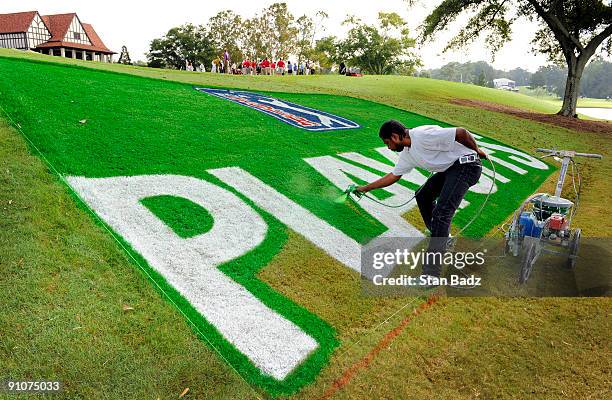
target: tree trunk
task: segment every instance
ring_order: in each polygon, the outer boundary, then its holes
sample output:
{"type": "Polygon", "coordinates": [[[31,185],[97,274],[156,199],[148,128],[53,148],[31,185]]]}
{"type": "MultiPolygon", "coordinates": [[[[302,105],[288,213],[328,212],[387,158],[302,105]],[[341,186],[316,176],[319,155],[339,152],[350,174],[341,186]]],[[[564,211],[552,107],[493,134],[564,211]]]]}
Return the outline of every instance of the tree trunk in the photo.
{"type": "Polygon", "coordinates": [[[568,62],[568,73],[565,88],[562,109],[556,114],[568,117],[577,118],[576,105],[577,107],[577,101],[579,94],[579,87],[581,78],[588,58],[587,58],[582,55],[579,57],[572,57],[568,62]]]}

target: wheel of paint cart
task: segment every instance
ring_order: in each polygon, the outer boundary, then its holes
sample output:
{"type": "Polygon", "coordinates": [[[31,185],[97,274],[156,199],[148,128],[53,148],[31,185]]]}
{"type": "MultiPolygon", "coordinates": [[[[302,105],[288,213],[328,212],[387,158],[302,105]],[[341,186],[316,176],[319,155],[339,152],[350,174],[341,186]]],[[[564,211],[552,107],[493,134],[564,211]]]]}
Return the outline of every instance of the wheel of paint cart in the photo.
{"type": "Polygon", "coordinates": [[[537,239],[530,237],[525,237],[523,244],[524,249],[524,253],[521,264],[521,270],[519,276],[519,283],[524,284],[528,279],[532,271],[534,262],[533,261],[536,255],[537,239]]]}
{"type": "Polygon", "coordinates": [[[573,231],[572,239],[569,245],[569,253],[567,262],[567,266],[572,269],[574,269],[577,261],[577,256],[580,242],[581,234],[581,230],[582,229],[578,228],[573,231]]]}

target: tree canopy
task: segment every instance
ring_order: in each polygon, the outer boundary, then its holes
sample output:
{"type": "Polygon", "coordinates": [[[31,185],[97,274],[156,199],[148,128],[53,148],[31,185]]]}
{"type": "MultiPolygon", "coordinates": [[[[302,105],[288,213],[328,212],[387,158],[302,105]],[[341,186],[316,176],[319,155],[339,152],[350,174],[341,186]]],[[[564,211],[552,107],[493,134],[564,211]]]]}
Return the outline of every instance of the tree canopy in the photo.
{"type": "Polygon", "coordinates": [[[330,69],[335,64],[345,63],[353,67],[359,67],[364,73],[381,74],[397,73],[412,74],[421,61],[412,51],[417,41],[410,37],[406,22],[395,12],[379,12],[377,24],[369,25],[353,17],[348,17],[345,23],[349,29],[348,34],[341,39],[331,36],[318,39],[325,30],[324,22],[328,17],[327,13],[321,10],[295,18],[285,3],[274,3],[249,18],[245,18],[228,9],[219,12],[209,19],[207,23],[199,26],[188,24],[170,29],[165,36],[152,41],[147,56],[150,66],[180,69],[185,67],[186,63],[209,65],[213,58],[228,50],[232,61],[239,62],[246,57],[253,59],[271,58],[275,60],[292,56],[297,57],[297,62],[310,61],[317,62],[324,68],[330,69]]]}
{"type": "Polygon", "coordinates": [[[170,29],[164,37],[153,40],[150,45],[150,51],[147,55],[150,66],[180,69],[184,69],[187,61],[195,65],[202,63],[208,65],[216,53],[204,27],[191,24],[186,24],[181,26],[170,29]]]}
{"type": "Polygon", "coordinates": [[[244,43],[244,29],[242,17],[231,10],[223,10],[218,13],[209,19],[205,29],[216,53],[218,54],[227,50],[233,60],[240,60],[244,55],[245,48],[244,43]]]}
{"type": "MultiPolygon", "coordinates": [[[[576,103],[579,91],[580,79],[588,62],[599,49],[609,54],[611,49],[612,21],[612,7],[600,0],[442,0],[426,18],[422,27],[420,37],[423,42],[430,40],[440,32],[448,28],[460,15],[469,14],[470,18],[455,37],[449,41],[445,49],[461,47],[484,35],[486,43],[494,54],[507,42],[511,39],[512,27],[520,18],[538,22],[540,26],[532,41],[533,51],[546,55],[550,60],[558,62],[563,61],[567,67],[567,75],[563,105],[559,114],[566,116],[576,116],[576,103]]],[[[411,5],[419,0],[405,0],[411,5]]]]}
{"type": "MultiPolygon", "coordinates": [[[[566,68],[555,64],[551,64],[539,67],[537,71],[533,73],[521,68],[517,68],[507,71],[495,69],[485,61],[463,63],[451,62],[439,68],[419,71],[417,76],[473,84],[492,87],[494,78],[507,78],[515,81],[517,86],[529,86],[533,89],[542,88],[542,94],[548,93],[560,97],[564,95],[567,72],[566,68]]],[[[585,68],[582,78],[582,83],[580,89],[580,96],[603,99],[612,97],[612,63],[597,57],[585,68]]]]}
{"type": "Polygon", "coordinates": [[[334,43],[336,48],[332,58],[338,62],[342,61],[350,65],[359,67],[364,72],[375,74],[388,74],[401,71],[407,74],[412,73],[417,66],[421,65],[420,60],[412,51],[417,41],[410,37],[406,22],[396,13],[379,12],[378,17],[378,26],[365,24],[356,17],[348,17],[343,23],[349,26],[349,30],[345,38],[334,43]]]}

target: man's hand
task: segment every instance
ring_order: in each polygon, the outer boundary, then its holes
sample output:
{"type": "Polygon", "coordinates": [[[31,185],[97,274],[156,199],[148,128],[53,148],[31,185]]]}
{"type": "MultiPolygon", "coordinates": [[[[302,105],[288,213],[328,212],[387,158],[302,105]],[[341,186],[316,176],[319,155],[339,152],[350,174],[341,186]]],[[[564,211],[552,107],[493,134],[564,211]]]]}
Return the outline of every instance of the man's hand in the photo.
{"type": "Polygon", "coordinates": [[[477,151],[477,153],[481,159],[488,159],[488,155],[482,150],[479,148],[475,151],[477,151]]]}

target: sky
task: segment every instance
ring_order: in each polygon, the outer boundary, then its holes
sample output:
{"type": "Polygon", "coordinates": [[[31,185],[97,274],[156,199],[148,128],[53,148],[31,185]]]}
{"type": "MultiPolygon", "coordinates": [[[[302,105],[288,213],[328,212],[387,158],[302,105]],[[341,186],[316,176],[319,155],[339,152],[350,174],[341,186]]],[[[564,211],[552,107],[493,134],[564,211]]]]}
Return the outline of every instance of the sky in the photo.
{"type": "MultiPolygon", "coordinates": [[[[76,12],[83,23],[91,23],[109,48],[118,53],[123,45],[127,46],[132,60],[144,60],[151,40],[162,36],[171,28],[185,23],[204,24],[219,11],[229,8],[246,19],[276,1],[234,0],[230,2],[203,0],[175,0],[162,2],[114,0],[3,0],[0,4],[0,13],[37,10],[41,15],[76,12]]],[[[417,50],[426,69],[438,68],[449,62],[486,61],[498,69],[509,70],[518,67],[534,72],[540,66],[546,64],[545,56],[530,53],[530,41],[538,25],[527,21],[519,21],[514,27],[513,39],[493,59],[481,40],[460,50],[442,53],[443,47],[458,29],[452,29],[437,36],[435,40],[417,50]]],[[[404,18],[414,35],[424,18],[437,2],[422,1],[423,5],[409,8],[405,0],[343,1],[317,0],[285,0],[290,11],[296,18],[304,14],[312,15],[318,10],[325,10],[330,17],[325,23],[326,31],[319,34],[341,36],[347,30],[341,24],[348,12],[368,23],[374,23],[379,11],[396,12],[404,18]]]]}

